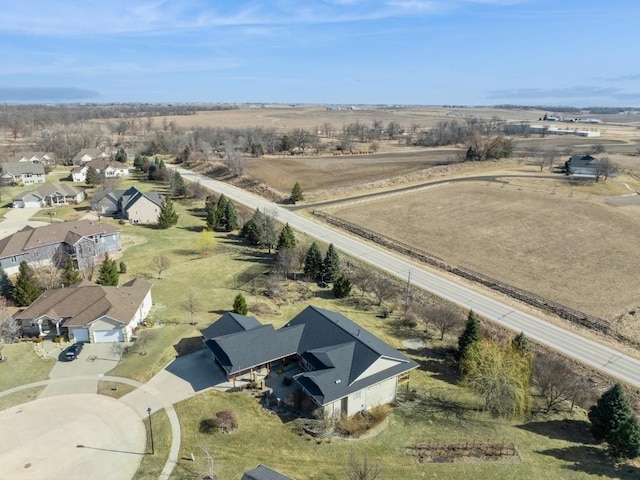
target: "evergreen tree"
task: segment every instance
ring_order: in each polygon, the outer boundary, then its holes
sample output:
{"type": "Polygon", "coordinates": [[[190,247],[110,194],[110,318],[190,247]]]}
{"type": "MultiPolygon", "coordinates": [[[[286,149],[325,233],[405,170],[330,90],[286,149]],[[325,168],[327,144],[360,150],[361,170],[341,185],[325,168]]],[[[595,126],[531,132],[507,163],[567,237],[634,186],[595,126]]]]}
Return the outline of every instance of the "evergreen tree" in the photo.
{"type": "Polygon", "coordinates": [[[232,201],[228,201],[225,210],[225,231],[230,232],[238,228],[238,218],[237,211],[235,205],[232,201]]]}
{"type": "Polygon", "coordinates": [[[133,164],[133,165],[136,170],[142,170],[143,165],[148,162],[148,158],[147,157],[140,154],[137,154],[134,159],[133,164]]]}
{"type": "Polygon", "coordinates": [[[126,165],[127,161],[128,161],[127,154],[124,148],[119,148],[114,158],[116,162],[117,161],[126,165]]]}
{"type": "Polygon", "coordinates": [[[344,274],[340,274],[335,280],[333,284],[333,293],[336,298],[343,298],[348,297],[350,293],[352,288],[352,283],[344,274]]]}
{"type": "Polygon", "coordinates": [[[512,346],[517,350],[523,353],[528,353],[531,349],[530,343],[523,332],[518,333],[512,340],[512,346]]]}
{"type": "Polygon", "coordinates": [[[294,248],[296,244],[296,240],[295,235],[293,230],[287,222],[284,227],[281,229],[278,240],[277,245],[278,250],[283,249],[290,249],[294,248]]]}
{"type": "Polygon", "coordinates": [[[125,274],[127,271],[127,267],[125,262],[123,261],[122,260],[119,264],[119,273],[121,274],[125,274]]]}
{"type": "Polygon", "coordinates": [[[594,406],[590,408],[588,415],[591,422],[591,432],[597,442],[606,441],[608,433],[614,430],[628,417],[631,412],[629,404],[621,384],[617,383],[603,394],[594,406]]]}
{"type": "Polygon", "coordinates": [[[185,184],[184,179],[178,171],[174,171],[171,177],[170,184],[171,182],[171,188],[173,195],[178,197],[182,197],[186,196],[187,192],[187,188],[185,184]]]}
{"type": "Polygon", "coordinates": [[[75,268],[73,261],[72,255],[66,255],[65,262],[61,273],[60,280],[63,285],[68,287],[77,283],[81,279],[79,272],[75,268]]]}
{"type": "Polygon", "coordinates": [[[227,208],[229,201],[222,193],[215,205],[215,223],[214,228],[226,230],[226,214],[227,208]]]}
{"type": "Polygon", "coordinates": [[[248,314],[248,308],[246,300],[244,296],[240,293],[238,293],[234,299],[233,308],[233,312],[237,314],[244,315],[248,314]]]}
{"type": "Polygon", "coordinates": [[[87,169],[86,179],[85,181],[87,185],[94,186],[100,184],[102,179],[100,174],[93,166],[89,166],[88,171],[87,169]]]}
{"type": "Polygon", "coordinates": [[[458,354],[460,359],[463,359],[468,348],[474,343],[478,341],[482,338],[482,331],[480,322],[473,311],[470,309],[464,330],[458,340],[458,354]]]}
{"type": "Polygon", "coordinates": [[[33,270],[25,261],[21,261],[19,269],[19,272],[17,276],[14,291],[14,300],[18,306],[29,306],[35,299],[39,297],[43,290],[36,278],[33,270]]]}
{"type": "Polygon", "coordinates": [[[335,280],[341,273],[340,260],[339,256],[333,244],[330,244],[324,258],[323,265],[323,279],[328,282],[334,282],[335,280]]]}
{"type": "Polygon", "coordinates": [[[617,428],[609,432],[607,437],[608,447],[608,452],[615,458],[627,458],[632,459],[640,456],[640,426],[636,417],[632,412],[617,428]]]}
{"type": "Polygon", "coordinates": [[[0,266],[0,295],[8,300],[13,300],[13,295],[14,287],[5,271],[0,266]]]}
{"type": "Polygon", "coordinates": [[[322,254],[316,242],[313,242],[309,248],[306,254],[304,266],[304,273],[314,279],[317,279],[322,271],[323,265],[322,254]]]}
{"type": "Polygon", "coordinates": [[[110,259],[107,253],[100,268],[99,275],[96,283],[105,286],[117,286],[119,281],[119,273],[118,266],[115,260],[110,259]]]}
{"type": "Polygon", "coordinates": [[[216,228],[216,202],[209,198],[205,204],[205,208],[206,220],[207,228],[212,231],[216,228]]]}
{"type": "Polygon", "coordinates": [[[295,204],[296,203],[300,201],[304,201],[304,196],[302,188],[299,183],[300,182],[296,182],[292,190],[290,198],[291,203],[295,204]]]}
{"type": "Polygon", "coordinates": [[[167,229],[176,225],[178,221],[178,215],[174,207],[173,202],[168,196],[163,202],[161,206],[160,211],[158,218],[158,226],[162,229],[167,229]]]}

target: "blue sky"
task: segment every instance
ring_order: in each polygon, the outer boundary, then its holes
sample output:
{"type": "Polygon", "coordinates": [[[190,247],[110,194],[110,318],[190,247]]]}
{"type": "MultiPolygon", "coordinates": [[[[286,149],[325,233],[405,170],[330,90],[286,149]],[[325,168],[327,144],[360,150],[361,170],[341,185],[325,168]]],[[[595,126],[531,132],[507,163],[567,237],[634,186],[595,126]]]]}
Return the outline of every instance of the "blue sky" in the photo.
{"type": "Polygon", "coordinates": [[[567,105],[640,106],[640,1],[631,0],[170,0],[3,0],[0,10],[0,102],[245,102],[493,105],[500,103],[567,105]]]}

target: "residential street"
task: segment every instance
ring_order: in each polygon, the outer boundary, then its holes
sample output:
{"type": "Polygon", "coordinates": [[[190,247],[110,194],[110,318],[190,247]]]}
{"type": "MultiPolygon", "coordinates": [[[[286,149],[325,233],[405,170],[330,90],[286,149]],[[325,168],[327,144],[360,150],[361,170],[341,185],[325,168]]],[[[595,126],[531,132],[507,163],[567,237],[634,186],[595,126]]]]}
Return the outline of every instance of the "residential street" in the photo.
{"type": "Polygon", "coordinates": [[[258,208],[275,212],[279,220],[289,223],[292,227],[324,242],[333,243],[337,249],[351,256],[374,265],[405,281],[411,271],[411,284],[429,291],[466,309],[472,309],[481,315],[515,332],[522,332],[531,339],[556,350],[572,358],[636,387],[640,387],[640,361],[632,358],[608,347],[556,326],[543,321],[506,304],[483,295],[428,271],[419,265],[325,225],[308,220],[289,210],[257,196],[225,183],[217,181],[181,168],[176,168],[185,179],[197,181],[202,185],[252,209],[258,208]]]}

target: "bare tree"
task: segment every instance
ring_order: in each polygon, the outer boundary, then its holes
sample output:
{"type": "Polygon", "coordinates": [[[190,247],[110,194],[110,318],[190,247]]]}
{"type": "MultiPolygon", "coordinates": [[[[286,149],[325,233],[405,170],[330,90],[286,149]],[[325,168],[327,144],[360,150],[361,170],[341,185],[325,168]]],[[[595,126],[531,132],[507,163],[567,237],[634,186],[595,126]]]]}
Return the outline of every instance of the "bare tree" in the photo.
{"type": "Polygon", "coordinates": [[[547,355],[539,355],[535,357],[533,372],[533,382],[538,388],[545,405],[545,413],[549,413],[553,407],[557,407],[565,401],[575,399],[575,388],[577,376],[565,360],[557,356],[547,355]]]}
{"type": "Polygon", "coordinates": [[[8,300],[0,296],[0,361],[5,360],[2,352],[5,344],[10,344],[14,342],[16,338],[18,338],[20,334],[20,327],[17,321],[12,318],[8,300]]]}
{"type": "Polygon", "coordinates": [[[158,279],[162,279],[162,273],[170,267],[171,263],[170,259],[166,255],[162,254],[158,254],[151,258],[149,265],[158,275],[158,279]]]}
{"type": "Polygon", "coordinates": [[[208,445],[203,445],[200,447],[205,459],[205,466],[202,468],[203,480],[217,480],[217,476],[215,470],[215,463],[213,455],[211,453],[208,445]]]}
{"type": "Polygon", "coordinates": [[[186,295],[182,304],[183,308],[190,314],[190,324],[193,325],[197,322],[194,322],[194,314],[200,311],[201,307],[200,303],[198,299],[193,291],[189,291],[186,295]]]}
{"type": "Polygon", "coordinates": [[[239,151],[235,149],[231,148],[227,148],[225,152],[225,157],[226,163],[229,169],[233,174],[238,175],[243,175],[246,165],[246,160],[243,154],[239,151]]]}
{"type": "Polygon", "coordinates": [[[602,157],[599,162],[595,166],[595,171],[596,183],[602,178],[605,182],[609,177],[614,175],[618,170],[617,165],[612,162],[608,157],[602,157]]]}
{"type": "Polygon", "coordinates": [[[544,152],[542,156],[543,162],[543,166],[541,166],[541,171],[544,166],[547,166],[550,171],[553,169],[553,166],[555,162],[559,155],[558,151],[554,149],[552,149],[544,152]]]}
{"type": "Polygon", "coordinates": [[[351,271],[348,275],[348,277],[354,285],[355,285],[360,289],[363,297],[371,288],[374,280],[374,275],[371,270],[361,265],[353,265],[351,271]]]}
{"type": "Polygon", "coordinates": [[[282,272],[284,277],[288,277],[291,272],[294,271],[298,263],[296,257],[295,247],[293,248],[282,248],[278,249],[276,256],[275,263],[274,267],[277,272],[282,272]]]}
{"type": "Polygon", "coordinates": [[[370,460],[366,454],[364,454],[361,460],[352,455],[349,458],[346,468],[346,476],[347,480],[375,480],[379,478],[382,472],[382,465],[370,460]]]}
{"type": "Polygon", "coordinates": [[[443,306],[435,307],[427,306],[423,312],[422,312],[425,317],[423,321],[434,326],[440,334],[440,340],[443,340],[446,333],[453,331],[461,327],[463,323],[463,319],[458,311],[457,311],[452,308],[443,306]]]}
{"type": "Polygon", "coordinates": [[[375,296],[377,300],[377,306],[379,306],[385,301],[389,299],[394,297],[397,293],[395,285],[391,279],[385,275],[381,274],[376,274],[378,275],[373,276],[370,287],[371,291],[375,296]]]}

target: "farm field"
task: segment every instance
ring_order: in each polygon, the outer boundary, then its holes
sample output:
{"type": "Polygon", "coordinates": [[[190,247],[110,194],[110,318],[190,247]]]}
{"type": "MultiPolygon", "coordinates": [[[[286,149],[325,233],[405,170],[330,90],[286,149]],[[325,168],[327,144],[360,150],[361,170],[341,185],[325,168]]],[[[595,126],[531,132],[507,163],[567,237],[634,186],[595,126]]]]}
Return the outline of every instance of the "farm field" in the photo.
{"type": "Polygon", "coordinates": [[[393,201],[379,200],[328,210],[331,214],[412,245],[439,257],[452,264],[469,268],[520,288],[588,313],[608,318],[625,313],[638,305],[636,273],[640,267],[640,244],[634,240],[640,233],[640,223],[635,206],[613,208],[595,198],[559,195],[512,187],[502,188],[496,183],[469,183],[465,182],[396,197],[393,201]]]}

